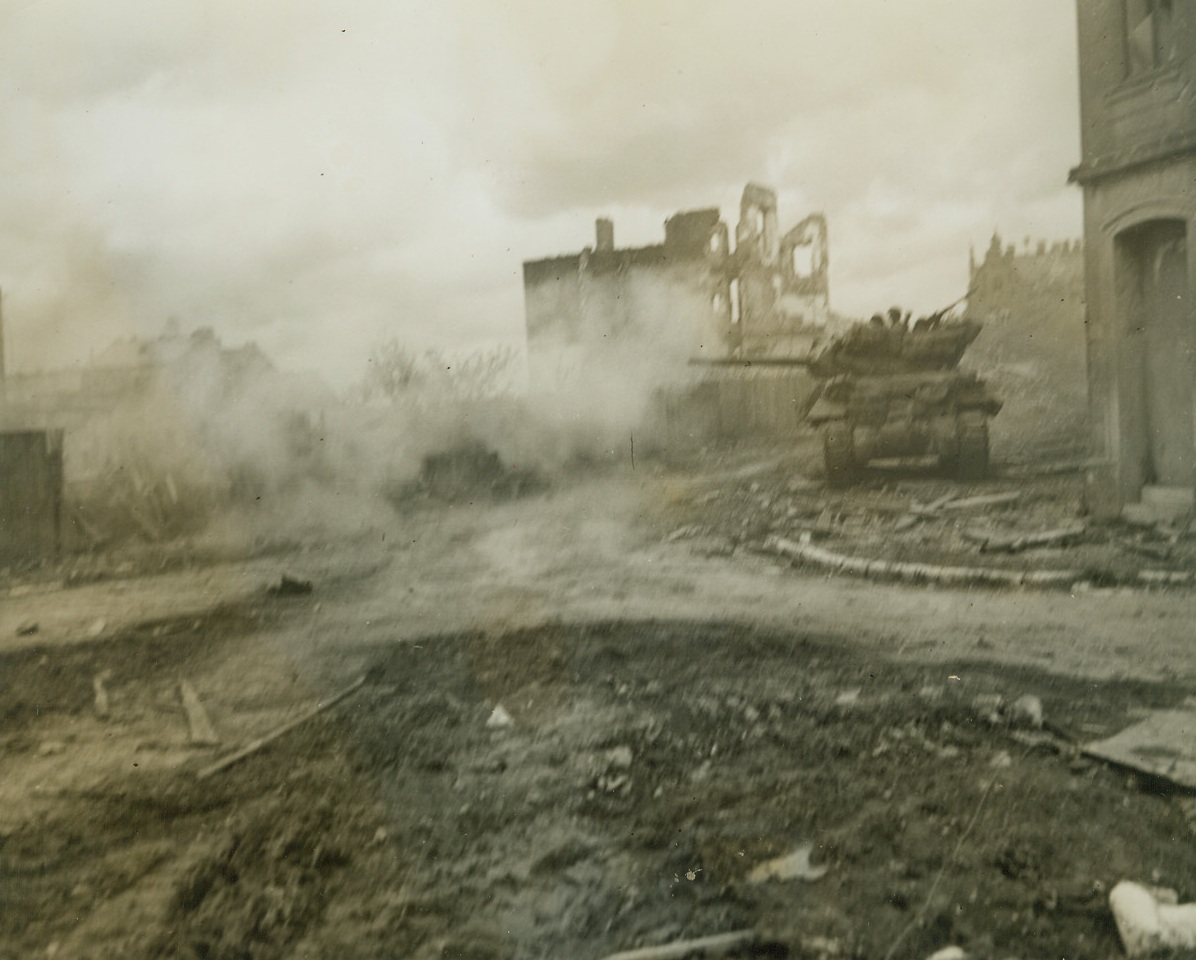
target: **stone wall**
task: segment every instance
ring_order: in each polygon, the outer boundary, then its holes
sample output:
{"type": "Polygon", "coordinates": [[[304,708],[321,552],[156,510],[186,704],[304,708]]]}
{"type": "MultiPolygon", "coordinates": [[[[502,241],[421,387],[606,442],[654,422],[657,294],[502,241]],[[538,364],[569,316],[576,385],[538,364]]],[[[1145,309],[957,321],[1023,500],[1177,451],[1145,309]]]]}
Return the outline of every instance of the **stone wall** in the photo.
{"type": "Polygon", "coordinates": [[[1079,241],[1047,242],[1027,240],[1016,246],[1003,243],[995,234],[982,260],[971,259],[968,316],[982,322],[985,327],[964,358],[964,365],[983,373],[1006,405],[992,423],[993,457],[1009,462],[1080,459],[1086,455],[1088,442],[1083,249],[1079,241]]]}

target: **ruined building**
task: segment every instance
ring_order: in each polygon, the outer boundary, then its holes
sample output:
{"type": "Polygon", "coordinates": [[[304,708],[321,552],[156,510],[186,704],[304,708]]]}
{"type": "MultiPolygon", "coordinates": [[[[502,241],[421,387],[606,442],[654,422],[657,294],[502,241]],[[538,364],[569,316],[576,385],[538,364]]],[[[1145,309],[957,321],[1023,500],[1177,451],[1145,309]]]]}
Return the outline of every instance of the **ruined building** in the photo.
{"type": "Polygon", "coordinates": [[[1189,0],[1078,0],[1082,159],[1070,176],[1084,194],[1090,409],[1093,449],[1101,464],[1091,475],[1089,505],[1102,516],[1171,505],[1181,510],[1191,506],[1196,473],[1196,316],[1193,311],[1193,228],[1196,224],[1196,4],[1189,0]]]}
{"type": "Polygon", "coordinates": [[[618,339],[639,339],[681,357],[778,357],[804,354],[813,331],[825,326],[829,317],[829,299],[826,219],[817,213],[782,236],[779,231],[776,196],[772,190],[750,183],[744,191],[734,247],[717,208],[677,213],[666,220],[663,244],[636,248],[615,248],[613,222],[598,219],[595,245],[575,254],[525,262],[523,268],[529,357],[533,386],[550,389],[567,377],[574,362],[584,362],[595,346],[618,339]]]}
{"type": "MultiPolygon", "coordinates": [[[[652,370],[671,386],[684,379],[692,360],[774,361],[806,355],[830,320],[827,227],[822,214],[812,215],[782,234],[774,190],[751,183],[744,190],[733,241],[717,207],[678,213],[665,220],[663,243],[639,248],[616,248],[612,221],[599,218],[594,245],[577,253],[523,263],[529,371],[532,390],[543,394],[566,390],[591,371],[627,355],[650,356],[653,362],[635,364],[639,369],[652,370]]],[[[776,372],[770,373],[771,386],[753,390],[739,386],[736,393],[758,395],[740,401],[744,414],[727,416],[725,401],[719,418],[725,433],[750,420],[763,426],[775,418],[750,406],[775,406],[784,412],[787,425],[809,383],[799,371],[776,372]]],[[[720,392],[706,384],[705,396],[720,392]]],[[[769,376],[757,370],[753,379],[769,376]]]]}
{"type": "Polygon", "coordinates": [[[983,323],[982,331],[963,363],[982,372],[1005,402],[1002,412],[992,425],[992,442],[998,457],[1009,462],[1084,458],[1088,446],[1083,245],[1078,241],[1052,242],[1024,240],[1020,245],[1007,244],[995,233],[981,260],[971,253],[969,267],[968,316],[983,323]]]}

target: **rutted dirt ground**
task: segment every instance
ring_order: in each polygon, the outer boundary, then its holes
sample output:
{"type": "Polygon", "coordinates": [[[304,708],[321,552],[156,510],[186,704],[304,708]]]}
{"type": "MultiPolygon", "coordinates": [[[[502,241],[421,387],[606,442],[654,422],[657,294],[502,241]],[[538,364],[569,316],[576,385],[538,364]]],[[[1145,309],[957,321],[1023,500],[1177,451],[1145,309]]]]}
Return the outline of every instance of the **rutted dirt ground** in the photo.
{"type": "Polygon", "coordinates": [[[1174,705],[1196,690],[1191,592],[1090,588],[1080,592],[945,590],[829,578],[755,554],[746,538],[731,550],[669,535],[697,498],[760,481],[750,457],[701,486],[664,470],[625,471],[510,503],[431,506],[389,518],[356,539],[266,558],[67,587],[51,581],[8,583],[0,669],[0,957],[602,956],[614,950],[745,927],[795,956],[919,956],[953,942],[980,956],[1117,956],[1103,896],[1122,877],[1160,883],[1196,899],[1196,867],[1184,802],[1078,758],[1065,739],[1115,731],[1141,708],[1174,705]],[[221,753],[251,741],[364,674],[360,692],[227,771],[199,781],[194,773],[221,753]],[[997,694],[1008,702],[1026,692],[1040,697],[1058,735],[1031,735],[990,717],[997,694]],[[809,843],[823,879],[748,883],[752,867],[809,843]],[[184,677],[196,688],[223,740],[219,747],[191,747],[177,687],[184,677]],[[312,595],[281,600],[263,589],[284,571],[316,581],[312,595]],[[95,715],[93,680],[104,675],[109,716],[95,715]],[[37,634],[15,637],[17,624],[47,623],[37,634]],[[486,726],[500,703],[512,725],[486,726]],[[113,601],[116,585],[137,603],[113,601]]]}

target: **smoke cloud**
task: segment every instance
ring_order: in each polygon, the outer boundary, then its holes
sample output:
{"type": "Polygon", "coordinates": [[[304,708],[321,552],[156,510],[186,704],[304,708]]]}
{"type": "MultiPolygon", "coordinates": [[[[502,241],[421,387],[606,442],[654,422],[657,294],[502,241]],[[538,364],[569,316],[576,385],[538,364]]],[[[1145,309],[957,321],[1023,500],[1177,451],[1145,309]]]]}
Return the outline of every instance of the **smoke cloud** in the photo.
{"type": "Polygon", "coordinates": [[[663,218],[677,209],[717,204],[731,211],[743,182],[753,178],[777,185],[784,210],[827,212],[831,227],[832,302],[841,313],[864,314],[893,301],[924,310],[955,299],[966,284],[967,244],[983,245],[995,227],[1007,236],[1065,237],[1079,234],[1079,196],[1064,183],[1079,155],[1071,0],[934,0],[734,4],[727,0],[641,4],[612,0],[580,7],[530,0],[494,5],[426,0],[262,3],[43,0],[0,10],[0,49],[10,81],[0,105],[0,154],[9,176],[0,192],[0,284],[6,290],[9,360],[23,370],[81,363],[115,336],[154,333],[172,315],[188,326],[211,325],[229,344],[255,340],[285,369],[315,368],[339,390],[356,380],[374,341],[395,334],[418,350],[522,339],[521,260],[580,248],[597,212],[616,216],[622,243],[654,243],[663,218]]]}

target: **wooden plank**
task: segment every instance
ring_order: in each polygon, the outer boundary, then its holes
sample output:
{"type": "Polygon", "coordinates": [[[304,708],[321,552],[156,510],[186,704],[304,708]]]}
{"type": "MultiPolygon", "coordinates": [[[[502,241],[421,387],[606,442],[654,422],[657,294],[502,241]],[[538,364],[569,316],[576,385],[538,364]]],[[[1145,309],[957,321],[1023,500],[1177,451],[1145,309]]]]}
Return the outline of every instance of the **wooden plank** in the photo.
{"type": "Polygon", "coordinates": [[[110,705],[108,693],[105,686],[106,681],[112,675],[109,669],[97,674],[93,679],[94,703],[97,716],[101,719],[107,719],[110,713],[110,705]]]}
{"type": "Polygon", "coordinates": [[[965,498],[949,502],[942,505],[941,509],[948,511],[966,510],[981,507],[989,507],[1010,505],[1018,501],[1022,497],[1019,491],[979,496],[965,498]]]}
{"type": "Polygon", "coordinates": [[[188,681],[184,680],[179,683],[182,702],[188,721],[190,740],[193,744],[206,746],[215,745],[220,742],[208,715],[194,688],[188,681]]]}
{"type": "Polygon", "coordinates": [[[1035,533],[989,538],[980,545],[981,552],[1002,552],[1013,553],[1032,548],[1048,546],[1063,545],[1083,535],[1086,529],[1082,522],[1067,527],[1035,533]]]}
{"type": "Polygon", "coordinates": [[[329,699],[307,710],[299,716],[261,737],[253,741],[241,749],[204,768],[197,773],[197,779],[205,779],[221,771],[250,756],[297,727],[350,696],[363,686],[366,678],[363,676],[352,684],[329,699]]]}
{"type": "Polygon", "coordinates": [[[1013,570],[973,567],[951,567],[928,564],[852,557],[832,552],[805,542],[800,543],[773,535],[767,539],[764,545],[765,550],[834,570],[871,577],[875,576],[900,579],[921,583],[930,582],[951,585],[973,585],[984,584],[1010,586],[1032,585],[1036,586],[1067,585],[1081,578],[1082,572],[1078,570],[1013,570]]]}
{"type": "Polygon", "coordinates": [[[745,930],[694,939],[678,941],[660,946],[643,948],[608,955],[604,960],[680,960],[693,956],[715,957],[752,944],[757,940],[754,931],[745,930]]]}

